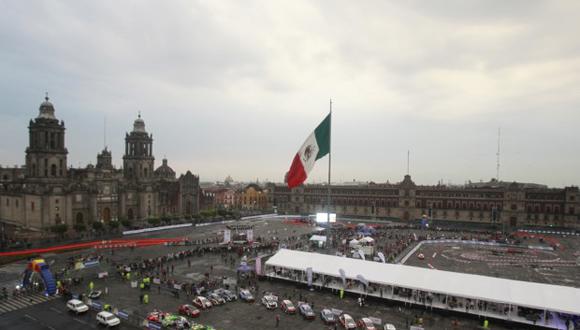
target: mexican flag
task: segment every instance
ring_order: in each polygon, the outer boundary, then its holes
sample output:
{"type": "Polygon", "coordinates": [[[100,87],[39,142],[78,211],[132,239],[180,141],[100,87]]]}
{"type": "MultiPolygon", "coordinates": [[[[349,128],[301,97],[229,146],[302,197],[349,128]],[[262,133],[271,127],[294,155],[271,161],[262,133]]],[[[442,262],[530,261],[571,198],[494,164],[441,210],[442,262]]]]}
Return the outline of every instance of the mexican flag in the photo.
{"type": "Polygon", "coordinates": [[[309,136],[294,157],[290,169],[286,175],[286,181],[289,188],[293,188],[303,183],[314,166],[315,162],[326,155],[330,152],[331,117],[329,113],[327,116],[316,128],[309,136]]]}

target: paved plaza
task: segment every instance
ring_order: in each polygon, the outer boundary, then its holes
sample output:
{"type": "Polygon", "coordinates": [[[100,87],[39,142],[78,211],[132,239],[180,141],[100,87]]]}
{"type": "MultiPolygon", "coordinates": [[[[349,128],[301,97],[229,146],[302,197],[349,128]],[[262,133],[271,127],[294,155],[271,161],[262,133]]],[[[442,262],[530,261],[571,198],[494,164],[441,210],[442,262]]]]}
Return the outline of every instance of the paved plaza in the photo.
{"type": "MultiPolygon", "coordinates": [[[[211,325],[217,329],[276,329],[276,315],[280,316],[279,329],[335,329],[323,325],[319,316],[313,321],[305,321],[298,315],[286,315],[279,309],[270,311],[259,303],[264,292],[272,292],[282,298],[311,302],[317,314],[323,308],[332,308],[344,311],[357,319],[370,316],[395,325],[399,329],[405,329],[418,318],[422,319],[425,329],[479,329],[483,319],[380,300],[368,299],[365,306],[360,307],[357,302],[358,296],[347,295],[341,300],[337,292],[314,290],[289,282],[238,278],[237,269],[243,257],[251,259],[256,256],[274,253],[277,249],[268,247],[270,242],[277,241],[291,248],[332,254],[345,249],[340,242],[319,250],[312,248],[306,237],[315,231],[316,226],[279,219],[240,221],[254,226],[254,236],[262,240],[263,246],[260,250],[240,253],[235,249],[229,251],[218,249],[226,225],[219,224],[146,234],[141,237],[187,237],[192,243],[204,243],[187,246],[154,246],[134,249],[98,250],[78,251],[44,256],[56,274],[69,265],[69,258],[97,254],[101,256],[100,265],[80,270],[68,270],[67,276],[83,279],[82,283],[71,287],[74,293],[88,292],[88,282],[93,282],[96,289],[109,292],[100,298],[102,304],[109,304],[133,317],[132,322],[124,321],[122,329],[139,328],[135,320],[143,320],[153,309],[175,313],[181,304],[191,303],[194,297],[182,289],[177,296],[170,286],[163,283],[160,288],[156,285],[145,291],[149,296],[149,304],[140,303],[141,289],[131,287],[131,282],[117,275],[117,267],[139,263],[146,259],[155,259],[188,250],[195,251],[192,255],[167,261],[163,266],[167,270],[166,279],[172,283],[198,283],[206,281],[222,287],[225,279],[232,290],[247,287],[253,288],[256,299],[255,303],[236,301],[202,311],[196,322],[211,325]],[[97,273],[109,272],[109,278],[97,279],[97,273]],[[453,326],[452,321],[457,321],[459,326],[453,326]]],[[[573,286],[580,286],[579,268],[576,263],[578,238],[559,238],[563,247],[553,251],[537,250],[506,251],[499,248],[480,248],[466,244],[425,244],[408,259],[406,264],[421,267],[433,267],[438,269],[573,286]],[[417,253],[425,255],[424,259],[416,258],[417,253]]],[[[61,329],[63,324],[71,324],[66,329],[97,328],[93,311],[88,315],[77,316],[67,312],[64,299],[58,298],[36,304],[26,304],[6,311],[0,318],[0,328],[17,327],[24,329],[61,329]]],[[[447,237],[468,235],[457,231],[447,233],[443,231],[429,232],[406,228],[391,228],[377,232],[377,245],[394,258],[408,253],[423,237],[444,233],[447,237]]],[[[25,261],[2,266],[0,270],[0,285],[12,287],[19,278],[26,264],[25,261]]],[[[526,329],[526,327],[490,320],[493,329],[526,329]]],[[[336,241],[349,234],[348,229],[336,230],[336,241]]],[[[526,245],[543,245],[539,240],[529,240],[526,245]]],[[[133,280],[140,278],[140,272],[132,272],[133,280]]],[[[0,303],[9,306],[13,299],[0,303]]]]}

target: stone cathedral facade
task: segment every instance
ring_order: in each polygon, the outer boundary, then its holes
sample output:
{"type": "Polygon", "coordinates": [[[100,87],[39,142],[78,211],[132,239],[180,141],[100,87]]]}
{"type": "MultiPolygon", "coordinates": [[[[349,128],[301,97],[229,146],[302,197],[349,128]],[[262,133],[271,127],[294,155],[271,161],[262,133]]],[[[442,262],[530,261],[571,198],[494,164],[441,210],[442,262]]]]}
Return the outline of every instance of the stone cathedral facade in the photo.
{"type": "Polygon", "coordinates": [[[81,168],[68,167],[64,121],[57,119],[54,107],[47,96],[40,106],[38,116],[29,122],[29,145],[26,149],[25,166],[9,168],[4,167],[0,168],[0,221],[32,229],[46,229],[57,224],[67,224],[70,228],[79,223],[87,224],[97,221],[105,223],[122,219],[128,219],[137,222],[152,218],[177,217],[189,217],[199,212],[199,176],[193,174],[189,171],[177,177],[175,172],[168,164],[167,159],[163,159],[161,166],[155,168],[155,159],[153,153],[153,136],[146,131],[144,120],[139,116],[134,122],[132,131],[126,134],[122,169],[115,168],[112,163],[112,152],[106,148],[98,154],[96,164],[81,168]]]}

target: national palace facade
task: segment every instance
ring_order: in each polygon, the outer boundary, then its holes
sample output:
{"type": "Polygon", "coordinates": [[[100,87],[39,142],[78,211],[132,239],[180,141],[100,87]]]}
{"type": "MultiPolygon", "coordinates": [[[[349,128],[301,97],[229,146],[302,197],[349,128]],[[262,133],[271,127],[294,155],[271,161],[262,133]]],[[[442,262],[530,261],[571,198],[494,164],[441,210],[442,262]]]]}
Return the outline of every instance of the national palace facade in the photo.
{"type": "Polygon", "coordinates": [[[84,168],[69,168],[67,162],[68,151],[66,147],[65,124],[56,118],[54,107],[47,96],[40,106],[38,116],[30,121],[28,128],[29,132],[29,144],[25,151],[25,166],[12,168],[0,167],[0,221],[10,224],[32,229],[44,229],[59,224],[68,224],[69,228],[77,224],[87,224],[97,221],[104,223],[121,219],[138,221],[152,218],[175,217],[186,217],[199,213],[199,177],[189,172],[177,177],[165,158],[159,168],[154,167],[155,159],[153,153],[153,136],[146,131],[144,122],[140,115],[134,122],[133,130],[126,134],[122,169],[115,168],[112,163],[112,153],[106,147],[97,156],[96,165],[89,165],[84,168]]]}
{"type": "MultiPolygon", "coordinates": [[[[485,224],[503,224],[510,227],[523,226],[550,226],[580,228],[580,196],[578,187],[567,187],[559,189],[548,188],[542,185],[532,184],[498,182],[494,180],[486,183],[467,184],[463,186],[448,186],[444,185],[428,186],[416,185],[408,174],[399,184],[387,184],[331,185],[331,196],[330,211],[344,217],[361,218],[414,220],[421,218],[425,215],[435,220],[478,223],[485,224]]],[[[275,185],[271,187],[273,191],[273,203],[280,213],[293,214],[310,214],[318,212],[325,212],[328,186],[307,184],[290,190],[284,185],[275,185]]]]}

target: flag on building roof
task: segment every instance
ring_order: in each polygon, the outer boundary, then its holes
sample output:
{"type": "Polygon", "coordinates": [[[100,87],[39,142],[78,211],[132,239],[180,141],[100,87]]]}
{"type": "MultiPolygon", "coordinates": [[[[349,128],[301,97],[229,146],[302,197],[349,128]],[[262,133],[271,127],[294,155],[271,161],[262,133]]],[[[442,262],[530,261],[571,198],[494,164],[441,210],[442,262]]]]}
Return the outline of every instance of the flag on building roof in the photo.
{"type": "Polygon", "coordinates": [[[317,160],[327,155],[330,151],[331,118],[331,114],[328,114],[327,116],[308,137],[295,156],[292,162],[290,169],[286,175],[286,181],[289,188],[293,188],[303,183],[307,178],[317,160]]]}

